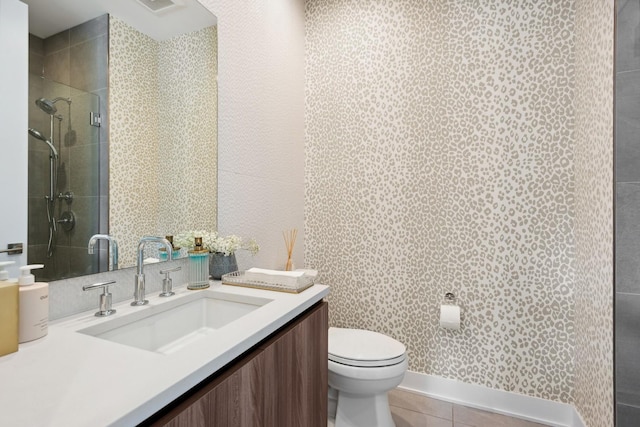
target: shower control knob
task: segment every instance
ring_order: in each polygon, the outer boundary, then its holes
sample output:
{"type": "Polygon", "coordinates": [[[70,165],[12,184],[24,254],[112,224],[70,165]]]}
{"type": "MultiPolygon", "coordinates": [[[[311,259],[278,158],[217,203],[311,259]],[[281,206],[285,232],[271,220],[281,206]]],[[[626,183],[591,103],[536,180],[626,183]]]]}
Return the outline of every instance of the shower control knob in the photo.
{"type": "Polygon", "coordinates": [[[70,191],[65,192],[67,193],[58,193],[60,194],[56,197],[59,198],[57,199],[64,200],[69,203],[73,201],[74,196],[72,192],[70,191]]]}
{"type": "Polygon", "coordinates": [[[66,231],[71,231],[74,227],[76,222],[75,219],[75,215],[70,211],[66,211],[61,214],[61,218],[55,222],[59,224],[61,224],[62,228],[66,231]]]}

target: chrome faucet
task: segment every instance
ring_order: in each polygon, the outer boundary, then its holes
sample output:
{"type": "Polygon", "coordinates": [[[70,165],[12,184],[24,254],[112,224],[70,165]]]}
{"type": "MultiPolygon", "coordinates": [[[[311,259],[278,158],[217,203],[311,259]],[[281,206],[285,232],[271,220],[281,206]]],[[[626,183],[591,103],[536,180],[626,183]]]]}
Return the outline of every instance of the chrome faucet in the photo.
{"type": "Polygon", "coordinates": [[[100,296],[100,304],[99,311],[94,314],[98,317],[103,317],[111,315],[116,313],[116,309],[112,309],[112,295],[109,291],[109,285],[117,283],[115,281],[109,281],[105,282],[97,283],[83,286],[83,291],[98,288],[102,288],[103,292],[100,296]]]}
{"type": "Polygon", "coordinates": [[[173,248],[171,244],[167,239],[159,237],[147,236],[141,239],[138,246],[137,257],[137,274],[135,275],[134,292],[134,300],[131,304],[132,306],[136,306],[148,304],[148,300],[145,300],[145,277],[143,272],[144,260],[144,248],[147,243],[153,242],[163,244],[167,251],[167,257],[170,262],[172,259],[173,248]]]}
{"type": "Polygon", "coordinates": [[[116,239],[109,235],[103,234],[94,234],[90,239],[88,243],[88,254],[94,254],[94,247],[97,241],[101,239],[108,241],[109,245],[109,271],[118,270],[118,245],[116,239]]]}

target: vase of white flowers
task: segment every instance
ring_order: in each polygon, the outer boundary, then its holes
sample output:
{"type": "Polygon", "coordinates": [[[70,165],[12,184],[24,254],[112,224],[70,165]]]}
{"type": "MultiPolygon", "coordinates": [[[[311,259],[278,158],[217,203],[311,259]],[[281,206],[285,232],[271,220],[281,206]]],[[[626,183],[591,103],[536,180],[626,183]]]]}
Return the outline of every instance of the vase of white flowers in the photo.
{"type": "Polygon", "coordinates": [[[233,272],[238,270],[235,254],[224,255],[223,253],[215,252],[210,253],[209,260],[209,273],[212,279],[216,280],[220,280],[223,275],[228,273],[233,272]]]}
{"type": "Polygon", "coordinates": [[[195,237],[202,237],[203,247],[207,249],[210,253],[209,258],[209,274],[215,280],[220,280],[222,275],[238,270],[235,252],[240,249],[247,250],[254,255],[259,251],[259,247],[254,239],[249,239],[245,241],[241,238],[235,235],[225,236],[219,236],[217,232],[197,231],[189,231],[178,235],[173,238],[177,245],[184,247],[189,247],[193,246],[195,237]]]}

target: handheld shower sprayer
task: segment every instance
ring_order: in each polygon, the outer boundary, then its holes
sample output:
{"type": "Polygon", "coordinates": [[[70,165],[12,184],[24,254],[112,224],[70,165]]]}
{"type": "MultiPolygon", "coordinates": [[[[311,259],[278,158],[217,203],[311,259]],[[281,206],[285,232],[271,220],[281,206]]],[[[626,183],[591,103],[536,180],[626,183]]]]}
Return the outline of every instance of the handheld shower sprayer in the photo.
{"type": "Polygon", "coordinates": [[[47,138],[39,131],[33,128],[28,128],[28,133],[35,138],[44,142],[48,145],[49,148],[54,159],[58,159],[58,152],[54,145],[52,144],[51,140],[47,138]]]}

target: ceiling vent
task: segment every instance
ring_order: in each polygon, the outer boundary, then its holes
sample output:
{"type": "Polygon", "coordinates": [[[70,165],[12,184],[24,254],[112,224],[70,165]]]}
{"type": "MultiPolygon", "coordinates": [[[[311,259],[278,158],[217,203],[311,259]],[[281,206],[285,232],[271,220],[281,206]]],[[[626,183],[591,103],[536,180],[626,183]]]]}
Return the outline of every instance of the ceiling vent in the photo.
{"type": "Polygon", "coordinates": [[[141,4],[149,10],[154,13],[159,13],[167,11],[177,6],[180,6],[184,4],[182,0],[136,0],[141,4]]]}

